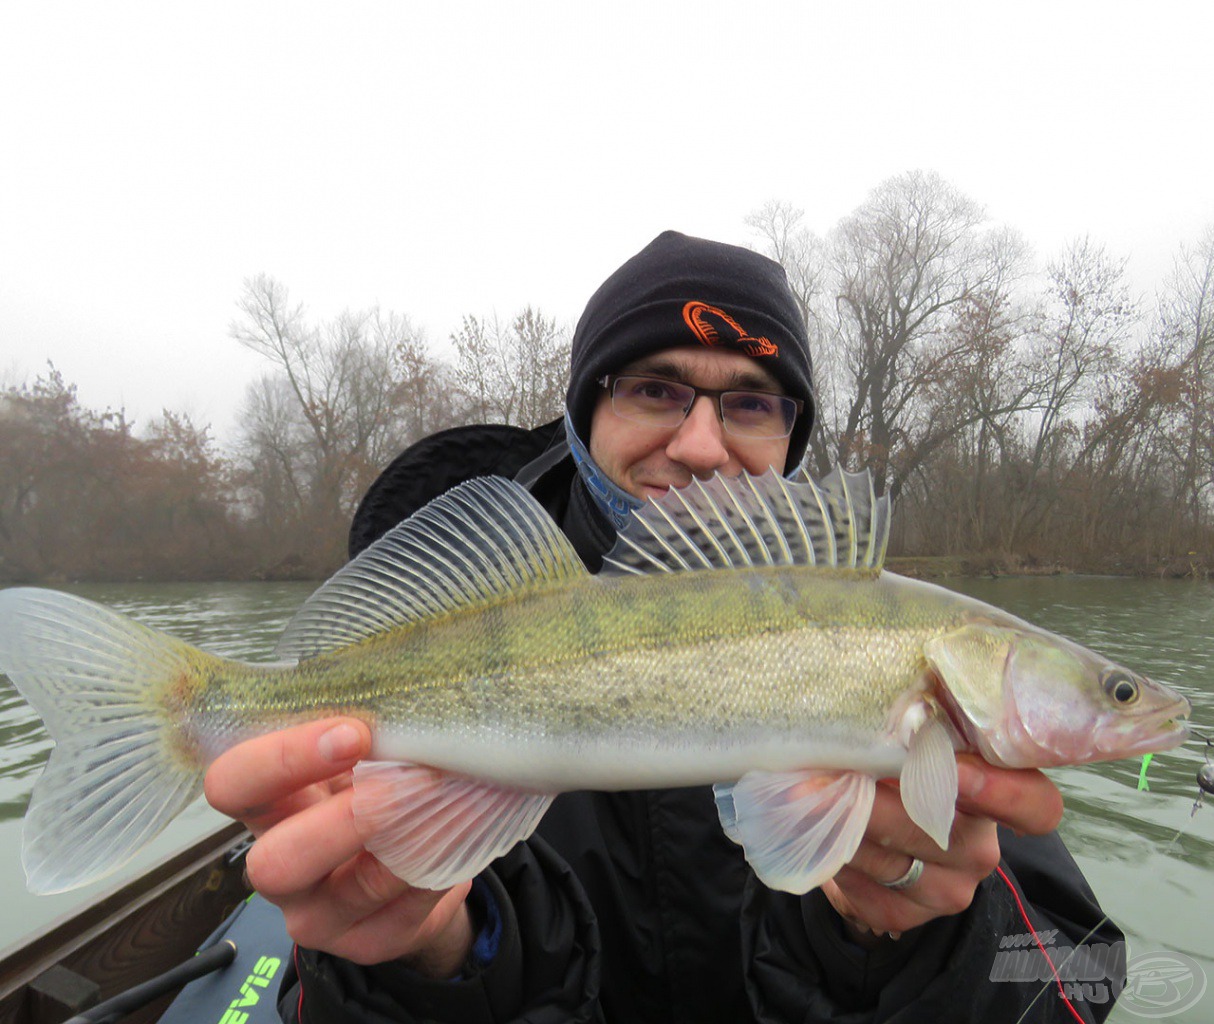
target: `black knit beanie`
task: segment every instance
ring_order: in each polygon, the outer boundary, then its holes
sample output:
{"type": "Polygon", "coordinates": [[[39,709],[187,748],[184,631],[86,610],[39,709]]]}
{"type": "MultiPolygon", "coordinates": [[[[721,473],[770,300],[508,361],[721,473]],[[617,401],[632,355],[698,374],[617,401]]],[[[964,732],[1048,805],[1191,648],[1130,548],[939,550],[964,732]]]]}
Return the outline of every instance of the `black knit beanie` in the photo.
{"type": "Polygon", "coordinates": [[[811,359],[804,320],[780,264],[748,249],[665,231],[612,274],[591,297],[576,328],[572,342],[571,372],[566,404],[577,436],[588,443],[590,423],[599,392],[598,379],[644,356],[672,347],[702,344],[748,355],[774,375],[790,396],[806,401],[792,431],[785,472],[791,471],[803,458],[814,418],[811,359]]]}

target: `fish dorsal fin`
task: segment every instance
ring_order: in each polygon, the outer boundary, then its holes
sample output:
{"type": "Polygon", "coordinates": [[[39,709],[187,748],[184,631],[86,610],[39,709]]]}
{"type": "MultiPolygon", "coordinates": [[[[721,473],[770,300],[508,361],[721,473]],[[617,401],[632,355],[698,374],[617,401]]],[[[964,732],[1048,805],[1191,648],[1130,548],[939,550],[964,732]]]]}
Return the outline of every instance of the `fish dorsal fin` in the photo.
{"type": "Polygon", "coordinates": [[[357,642],[410,623],[497,600],[527,587],[576,579],[587,572],[569,541],[530,493],[516,482],[496,477],[479,477],[465,482],[430,502],[358,555],[312,594],[289,624],[274,653],[282,659],[301,659],[357,642]]]}
{"type": "MultiPolygon", "coordinates": [[[[818,485],[831,524],[836,554],[836,565],[841,567],[879,569],[883,565],[888,541],[890,505],[889,495],[877,496],[872,475],[868,470],[853,474],[837,466],[818,485]]],[[[816,484],[803,467],[795,479],[802,483],[816,484]]]]}
{"type": "Polygon", "coordinates": [[[889,529],[889,496],[877,497],[869,472],[850,473],[837,469],[819,483],[803,471],[791,481],[770,470],[758,477],[745,472],[736,477],[715,476],[706,481],[695,479],[686,487],[673,489],[634,512],[603,562],[606,572],[640,574],[714,568],[803,565],[877,571],[884,561],[889,529]]]}

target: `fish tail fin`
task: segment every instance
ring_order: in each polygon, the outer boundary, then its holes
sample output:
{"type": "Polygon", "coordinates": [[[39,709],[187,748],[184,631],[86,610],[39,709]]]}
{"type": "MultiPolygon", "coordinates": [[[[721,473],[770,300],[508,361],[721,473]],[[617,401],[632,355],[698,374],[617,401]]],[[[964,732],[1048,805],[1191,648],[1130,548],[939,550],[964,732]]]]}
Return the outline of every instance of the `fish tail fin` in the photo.
{"type": "Polygon", "coordinates": [[[69,890],[111,873],[158,833],[201,792],[205,764],[184,745],[173,728],[167,706],[197,674],[198,650],[108,609],[71,595],[31,587],[0,590],[0,667],[43,720],[55,744],[45,771],[36,783],[25,820],[22,859],[30,892],[51,893],[69,890]]]}

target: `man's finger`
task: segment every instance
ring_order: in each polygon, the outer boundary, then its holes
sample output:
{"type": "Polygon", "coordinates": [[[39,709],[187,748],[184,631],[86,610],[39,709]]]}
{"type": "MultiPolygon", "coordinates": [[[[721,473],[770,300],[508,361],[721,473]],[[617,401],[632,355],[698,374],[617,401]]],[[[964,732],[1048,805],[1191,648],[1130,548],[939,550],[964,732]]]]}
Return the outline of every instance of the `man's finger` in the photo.
{"type": "MultiPolygon", "coordinates": [[[[471,923],[464,905],[470,885],[465,883],[443,892],[407,888],[394,901],[378,905],[366,916],[351,924],[347,914],[350,905],[342,883],[336,875],[322,886],[328,899],[305,906],[284,908],[286,919],[293,938],[305,946],[320,948],[364,966],[404,956],[414,968],[435,977],[449,977],[466,958],[473,938],[471,923]]],[[[368,853],[359,861],[371,859],[368,853]]]]}
{"type": "Polygon", "coordinates": [[[465,883],[440,893],[413,889],[365,919],[343,936],[341,945],[347,949],[346,957],[357,963],[369,964],[382,961],[385,949],[402,942],[402,919],[406,921],[411,937],[408,948],[398,948],[394,956],[404,956],[415,970],[432,977],[451,977],[466,959],[475,937],[470,918],[463,906],[470,886],[465,883]]]}
{"type": "Polygon", "coordinates": [[[371,742],[370,732],[366,724],[356,719],[344,718],[312,722],[251,739],[222,754],[208,769],[205,781],[206,798],[215,809],[243,822],[264,815],[273,804],[310,785],[336,776],[369,754],[371,742]]]}
{"type": "Polygon", "coordinates": [[[958,758],[960,793],[958,803],[959,808],[970,814],[989,818],[1001,823],[1022,834],[1041,835],[1053,831],[1061,820],[1063,809],[1061,793],[1049,778],[1037,770],[996,768],[977,758],[963,755],[958,758]]]}
{"type": "MultiPolygon", "coordinates": [[[[317,803],[279,822],[260,837],[246,856],[246,864],[250,882],[267,898],[277,900],[311,889],[348,861],[363,852],[363,841],[355,826],[352,810],[353,789],[347,789],[337,795],[317,803]]],[[[384,898],[394,898],[404,886],[403,881],[395,892],[384,892],[384,898]]]]}

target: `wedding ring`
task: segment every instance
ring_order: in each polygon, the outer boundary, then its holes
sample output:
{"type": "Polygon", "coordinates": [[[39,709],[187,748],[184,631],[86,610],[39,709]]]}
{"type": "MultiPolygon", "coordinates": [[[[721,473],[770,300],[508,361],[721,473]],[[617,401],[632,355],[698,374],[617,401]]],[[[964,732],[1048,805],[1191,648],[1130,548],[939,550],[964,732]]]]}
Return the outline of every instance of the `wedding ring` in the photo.
{"type": "Polygon", "coordinates": [[[896,891],[903,891],[914,885],[922,875],[925,866],[923,861],[916,857],[912,859],[910,866],[904,874],[893,881],[880,883],[886,888],[896,891]]]}

